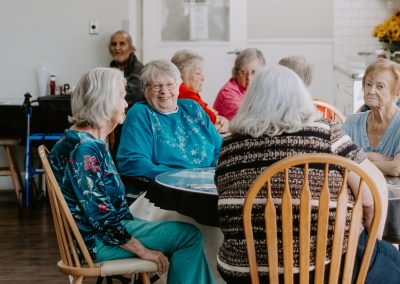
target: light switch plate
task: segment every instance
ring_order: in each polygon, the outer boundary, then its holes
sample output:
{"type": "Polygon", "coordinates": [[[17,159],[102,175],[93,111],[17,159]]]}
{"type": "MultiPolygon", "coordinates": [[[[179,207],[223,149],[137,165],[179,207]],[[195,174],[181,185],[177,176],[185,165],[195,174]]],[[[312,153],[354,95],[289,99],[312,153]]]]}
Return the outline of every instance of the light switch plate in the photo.
{"type": "Polygon", "coordinates": [[[90,19],[89,22],[89,34],[95,35],[99,34],[99,20],[95,19],[90,19]]]}

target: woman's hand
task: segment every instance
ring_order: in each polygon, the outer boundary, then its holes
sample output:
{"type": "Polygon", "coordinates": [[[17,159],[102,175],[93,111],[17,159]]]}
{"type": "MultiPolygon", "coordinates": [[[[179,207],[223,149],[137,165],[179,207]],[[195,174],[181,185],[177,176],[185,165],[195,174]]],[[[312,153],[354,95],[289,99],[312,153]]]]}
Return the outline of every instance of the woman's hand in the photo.
{"type": "Polygon", "coordinates": [[[144,253],[142,256],[139,256],[140,258],[151,261],[157,263],[158,269],[159,272],[162,273],[167,272],[170,264],[168,259],[162,252],[145,248],[144,253]]]}
{"type": "Polygon", "coordinates": [[[385,156],[379,153],[373,152],[368,152],[367,155],[368,159],[373,162],[376,161],[388,161],[393,160],[392,158],[388,157],[385,156]]]}
{"type": "Polygon", "coordinates": [[[168,271],[169,267],[169,261],[168,259],[162,252],[154,250],[149,249],[143,246],[143,244],[136,239],[132,237],[130,241],[123,245],[121,245],[122,248],[131,252],[138,256],[138,257],[143,259],[146,260],[152,261],[156,263],[158,267],[158,271],[161,273],[168,271]]]}
{"type": "Polygon", "coordinates": [[[219,116],[218,114],[217,119],[215,125],[215,126],[220,134],[224,134],[229,132],[229,120],[222,116],[219,116]]]}
{"type": "Polygon", "coordinates": [[[218,115],[218,111],[213,108],[209,106],[208,105],[208,109],[212,111],[217,117],[218,115]]]}
{"type": "Polygon", "coordinates": [[[378,167],[381,172],[385,175],[392,176],[400,176],[400,153],[398,153],[393,157],[394,158],[385,156],[379,153],[372,152],[368,152],[367,155],[368,159],[376,166],[378,167]]]}

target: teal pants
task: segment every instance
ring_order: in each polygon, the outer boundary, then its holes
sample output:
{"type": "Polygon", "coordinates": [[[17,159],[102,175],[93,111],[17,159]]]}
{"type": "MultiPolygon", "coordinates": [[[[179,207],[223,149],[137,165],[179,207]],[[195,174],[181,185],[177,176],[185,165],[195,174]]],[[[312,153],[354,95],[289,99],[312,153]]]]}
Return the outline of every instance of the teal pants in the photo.
{"type": "MultiPolygon", "coordinates": [[[[147,248],[160,251],[166,255],[169,259],[170,263],[168,274],[168,283],[179,284],[202,283],[206,284],[214,282],[213,278],[203,251],[203,239],[201,233],[198,228],[193,225],[187,223],[171,221],[151,222],[136,218],[133,220],[123,221],[123,225],[132,236],[137,239],[147,248]]],[[[112,246],[104,244],[101,240],[96,239],[97,257],[96,261],[100,261],[133,257],[135,257],[135,255],[124,249],[118,246],[112,246]]]]}

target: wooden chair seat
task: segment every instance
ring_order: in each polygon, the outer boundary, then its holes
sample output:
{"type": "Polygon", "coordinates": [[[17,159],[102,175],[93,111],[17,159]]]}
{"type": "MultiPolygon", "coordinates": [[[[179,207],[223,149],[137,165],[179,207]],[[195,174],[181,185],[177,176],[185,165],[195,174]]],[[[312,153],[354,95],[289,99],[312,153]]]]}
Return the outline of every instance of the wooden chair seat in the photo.
{"type": "Polygon", "coordinates": [[[148,284],[151,282],[146,272],[158,272],[157,264],[153,262],[137,258],[118,259],[94,263],[85,244],[74,219],[64,198],[47,158],[48,151],[43,144],[39,148],[39,155],[44,169],[47,188],[53,216],[61,259],[57,264],[61,272],[73,277],[73,283],[82,283],[84,277],[90,276],[105,277],[109,276],[130,275],[139,273],[142,279],[142,283],[148,284]],[[77,249],[78,247],[86,264],[82,266],[77,249]]]}
{"type": "Polygon", "coordinates": [[[65,265],[61,259],[57,264],[61,272],[73,276],[101,276],[103,277],[119,275],[130,275],[139,273],[150,272],[154,272],[158,270],[157,264],[151,261],[144,260],[139,258],[129,258],[125,259],[119,259],[100,262],[94,264],[95,268],[87,266],[82,266],[78,268],[74,268],[68,265],[65,265]]]}
{"type": "Polygon", "coordinates": [[[0,146],[15,146],[19,144],[20,143],[20,139],[6,138],[0,138],[0,146]]]}

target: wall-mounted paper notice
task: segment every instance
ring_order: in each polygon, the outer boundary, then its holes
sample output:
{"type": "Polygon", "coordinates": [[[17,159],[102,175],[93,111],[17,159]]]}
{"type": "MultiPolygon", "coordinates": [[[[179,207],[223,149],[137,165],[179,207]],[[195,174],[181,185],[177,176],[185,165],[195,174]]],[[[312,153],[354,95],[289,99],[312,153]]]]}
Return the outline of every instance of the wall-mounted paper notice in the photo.
{"type": "Polygon", "coordinates": [[[204,40],[208,39],[208,7],[206,6],[193,6],[189,8],[190,28],[190,40],[204,40]]]}

